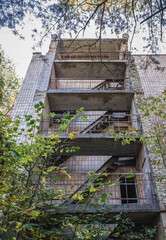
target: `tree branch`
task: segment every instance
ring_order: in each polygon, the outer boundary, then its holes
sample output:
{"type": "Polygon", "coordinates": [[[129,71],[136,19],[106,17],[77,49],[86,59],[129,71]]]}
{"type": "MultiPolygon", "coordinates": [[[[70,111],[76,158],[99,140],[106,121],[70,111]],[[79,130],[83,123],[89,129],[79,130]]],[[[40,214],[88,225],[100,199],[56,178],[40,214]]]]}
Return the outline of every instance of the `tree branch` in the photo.
{"type": "Polygon", "coordinates": [[[154,16],[162,11],[164,11],[166,8],[166,6],[162,8],[156,12],[151,15],[140,23],[141,24],[150,19],[154,16]]]}

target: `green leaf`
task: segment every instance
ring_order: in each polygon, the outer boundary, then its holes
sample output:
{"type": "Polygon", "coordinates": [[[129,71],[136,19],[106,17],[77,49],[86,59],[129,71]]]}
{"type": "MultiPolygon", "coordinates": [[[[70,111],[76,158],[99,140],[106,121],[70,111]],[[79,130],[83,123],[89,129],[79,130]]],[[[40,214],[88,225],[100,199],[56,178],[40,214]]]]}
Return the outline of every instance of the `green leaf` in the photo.
{"type": "Polygon", "coordinates": [[[38,210],[34,210],[30,212],[27,214],[33,217],[37,217],[42,213],[38,210]]]}
{"type": "Polygon", "coordinates": [[[130,174],[125,177],[128,179],[135,177],[134,176],[134,174],[130,174]]]}
{"type": "Polygon", "coordinates": [[[53,112],[50,112],[50,115],[53,119],[56,114],[53,112]]]}
{"type": "Polygon", "coordinates": [[[101,196],[101,202],[105,202],[107,197],[107,194],[105,193],[104,192],[101,196]]]}
{"type": "Polygon", "coordinates": [[[36,126],[36,128],[39,132],[41,129],[41,127],[40,126],[36,126]]]}
{"type": "Polygon", "coordinates": [[[20,159],[20,157],[18,153],[12,150],[9,151],[9,152],[14,158],[19,159],[20,159]]]}
{"type": "Polygon", "coordinates": [[[35,104],[34,108],[35,106],[35,109],[37,109],[41,106],[39,104],[35,104]]]}

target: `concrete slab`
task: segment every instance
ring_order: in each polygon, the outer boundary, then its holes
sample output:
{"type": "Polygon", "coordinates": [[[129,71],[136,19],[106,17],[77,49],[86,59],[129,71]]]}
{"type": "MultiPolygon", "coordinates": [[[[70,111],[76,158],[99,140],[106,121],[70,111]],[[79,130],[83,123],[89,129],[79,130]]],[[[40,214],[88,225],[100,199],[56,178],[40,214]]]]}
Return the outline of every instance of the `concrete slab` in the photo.
{"type": "MultiPolygon", "coordinates": [[[[123,212],[124,213],[129,217],[136,223],[146,224],[147,223],[152,223],[152,222],[156,216],[160,213],[160,209],[158,204],[133,204],[135,203],[131,204],[107,205],[108,214],[104,216],[106,219],[110,219],[110,223],[112,223],[112,217],[118,214],[123,212]]],[[[51,208],[47,207],[47,211],[53,214],[54,210],[56,215],[57,213],[62,214],[73,214],[78,215],[84,212],[84,213],[86,217],[86,213],[88,214],[103,213],[105,208],[104,206],[95,207],[95,208],[91,205],[85,206],[87,205],[81,204],[71,204],[70,206],[63,208],[65,207],[51,208]],[[85,210],[86,207],[86,212],[85,210]]],[[[81,217],[83,217],[82,214],[81,217]]]]}
{"type": "Polygon", "coordinates": [[[89,38],[78,38],[74,40],[72,39],[62,38],[58,45],[58,51],[75,52],[92,52],[96,51],[100,52],[100,48],[102,52],[110,52],[121,51],[121,46],[122,44],[127,46],[128,39],[126,38],[113,39],[107,38],[103,38],[102,37],[101,42],[97,40],[99,39],[93,38],[95,39],[89,38]]]}
{"type": "Polygon", "coordinates": [[[122,79],[125,77],[126,65],[126,61],[114,60],[115,61],[103,60],[101,63],[101,60],[91,61],[93,60],[58,60],[54,61],[55,72],[56,78],[70,78],[81,79],[81,78],[88,79],[99,79],[104,78],[108,79],[113,78],[118,78],[122,79]]]}
{"type": "MultiPolygon", "coordinates": [[[[64,147],[72,146],[76,146],[80,148],[80,150],[79,151],[75,153],[71,153],[71,152],[67,154],[63,152],[64,153],[56,153],[59,155],[67,155],[72,156],[70,155],[87,156],[96,156],[100,155],[105,156],[111,155],[115,156],[130,157],[137,157],[139,153],[141,146],[141,144],[138,139],[134,142],[129,143],[131,144],[122,145],[121,140],[115,141],[113,137],[109,134],[78,134],[78,138],[73,140],[67,139],[65,142],[64,147]]],[[[63,140],[62,141],[68,137],[68,135],[64,134],[59,137],[63,140]]],[[[45,135],[46,138],[49,135],[45,135]]]]}
{"type": "Polygon", "coordinates": [[[131,90],[131,92],[123,90],[110,91],[104,90],[55,90],[49,89],[47,92],[49,102],[51,111],[75,110],[76,110],[84,106],[84,110],[88,111],[91,110],[91,111],[95,110],[100,111],[100,110],[109,111],[114,111],[114,112],[118,111],[122,112],[123,111],[130,111],[132,99],[134,94],[131,90]]]}

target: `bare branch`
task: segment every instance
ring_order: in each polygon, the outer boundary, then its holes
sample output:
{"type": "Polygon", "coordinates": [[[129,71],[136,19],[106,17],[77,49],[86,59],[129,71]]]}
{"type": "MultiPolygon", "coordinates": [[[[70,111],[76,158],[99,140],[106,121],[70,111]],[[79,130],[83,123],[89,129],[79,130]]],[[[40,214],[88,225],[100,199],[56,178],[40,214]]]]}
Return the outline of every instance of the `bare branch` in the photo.
{"type": "Polygon", "coordinates": [[[132,35],[130,43],[130,51],[131,49],[131,45],[134,38],[135,32],[136,32],[137,22],[134,9],[134,4],[135,4],[134,0],[132,0],[132,11],[134,19],[135,25],[134,24],[134,29],[132,35]]]}
{"type": "Polygon", "coordinates": [[[141,24],[150,19],[154,16],[162,11],[164,11],[166,8],[166,6],[162,8],[156,12],[151,15],[140,23],[141,24]]]}
{"type": "Polygon", "coordinates": [[[90,21],[96,13],[99,8],[109,0],[104,0],[104,1],[99,4],[98,4],[93,13],[89,18],[85,24],[84,27],[79,30],[76,36],[71,43],[69,47],[70,47],[77,38],[81,31],[83,31],[84,34],[86,28],[90,21]]]}
{"type": "MultiPolygon", "coordinates": [[[[56,24],[62,20],[64,16],[65,17],[67,13],[67,9],[68,11],[67,7],[68,7],[66,4],[66,8],[65,11],[55,23],[53,24],[52,25],[48,30],[47,28],[46,34],[45,32],[44,37],[43,35],[40,41],[40,45],[41,45],[43,40],[51,30],[52,29],[54,28],[56,24]]],[[[79,8],[77,7],[80,6],[86,2],[86,0],[85,0],[79,4],[79,5],[72,10],[75,11],[75,9],[79,8]]]]}

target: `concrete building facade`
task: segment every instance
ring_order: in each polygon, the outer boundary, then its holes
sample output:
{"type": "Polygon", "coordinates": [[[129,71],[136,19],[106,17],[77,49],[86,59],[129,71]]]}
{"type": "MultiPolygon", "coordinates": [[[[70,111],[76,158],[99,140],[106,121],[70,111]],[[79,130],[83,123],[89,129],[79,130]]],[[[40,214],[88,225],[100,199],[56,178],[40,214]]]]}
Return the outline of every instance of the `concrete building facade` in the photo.
{"type": "MultiPolygon", "coordinates": [[[[41,123],[41,129],[40,133],[46,137],[52,133],[57,133],[59,128],[59,124],[56,120],[62,118],[67,112],[70,116],[74,115],[76,110],[83,107],[85,111],[85,115],[88,121],[83,121],[81,116],[74,119],[64,131],[60,137],[64,139],[72,132],[78,136],[72,142],[81,149],[76,153],[56,153],[55,161],[65,167],[72,177],[71,180],[67,179],[57,181],[56,185],[66,191],[74,186],[68,197],[72,199],[73,195],[81,191],[85,190],[88,183],[88,172],[103,173],[107,173],[107,177],[104,182],[109,181],[113,182],[122,175],[124,175],[123,180],[114,186],[105,188],[105,192],[113,193],[107,197],[107,206],[112,216],[121,212],[125,212],[135,223],[155,225],[157,223],[161,223],[156,235],[156,239],[162,239],[161,233],[162,231],[161,226],[166,226],[166,212],[165,207],[166,203],[165,180],[159,183],[158,178],[166,173],[165,166],[162,158],[158,165],[152,163],[150,159],[154,158],[150,146],[145,146],[139,141],[142,131],[148,131],[152,126],[149,117],[145,118],[137,107],[137,98],[150,95],[157,96],[164,91],[166,85],[164,65],[166,61],[166,56],[156,56],[160,63],[161,71],[156,67],[153,57],[147,56],[131,56],[127,48],[128,40],[125,36],[120,39],[102,39],[100,43],[94,39],[78,39],[74,41],[69,39],[58,40],[53,35],[48,53],[44,57],[39,53],[34,53],[21,89],[13,112],[13,116],[18,115],[23,118],[25,114],[32,114],[35,118],[34,105],[40,101],[45,104],[47,113],[53,112],[56,114],[54,118],[45,118],[41,123]],[[134,129],[138,134],[136,141],[131,141],[130,144],[123,145],[121,140],[115,141],[114,137],[109,131],[118,133],[125,131],[130,131],[134,129]],[[126,176],[127,172],[132,172],[133,176],[129,181],[126,176]]],[[[72,200],[67,203],[64,201],[61,205],[66,206],[65,211],[69,213],[79,211],[79,206],[72,200]]],[[[95,213],[94,209],[89,207],[88,212],[95,213]]],[[[95,194],[95,197],[101,197],[101,192],[95,194]]],[[[20,127],[25,127],[24,121],[20,127]]],[[[153,122],[158,121],[154,117],[153,122]]],[[[102,211],[102,202],[100,210],[102,211]]],[[[50,184],[53,184],[50,179],[50,184]]]]}

